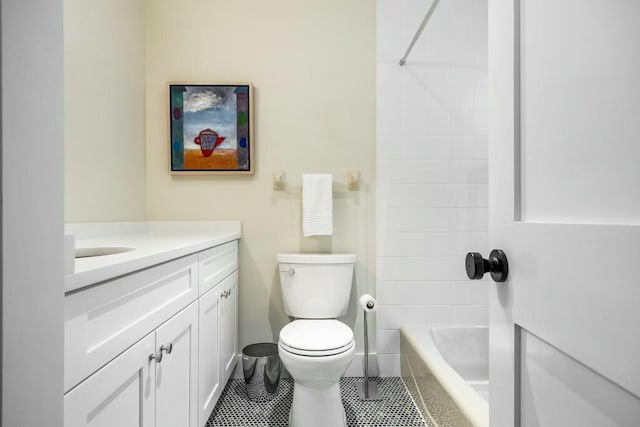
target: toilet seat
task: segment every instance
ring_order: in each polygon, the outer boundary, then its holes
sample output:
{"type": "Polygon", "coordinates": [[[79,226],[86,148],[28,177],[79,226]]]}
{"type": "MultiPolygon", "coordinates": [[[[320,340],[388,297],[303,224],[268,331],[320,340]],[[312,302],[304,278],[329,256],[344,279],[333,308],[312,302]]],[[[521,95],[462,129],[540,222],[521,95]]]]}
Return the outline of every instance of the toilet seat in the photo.
{"type": "Polygon", "coordinates": [[[298,349],[287,345],[281,342],[279,342],[280,347],[285,351],[289,353],[298,355],[302,356],[315,357],[324,357],[337,355],[348,351],[355,346],[355,342],[352,342],[345,346],[337,349],[323,350],[318,351],[298,349]]]}
{"type": "Polygon", "coordinates": [[[314,357],[333,356],[348,351],[355,345],[352,331],[348,326],[343,323],[333,319],[303,319],[293,321],[281,329],[279,343],[283,350],[298,355],[314,357]]]}

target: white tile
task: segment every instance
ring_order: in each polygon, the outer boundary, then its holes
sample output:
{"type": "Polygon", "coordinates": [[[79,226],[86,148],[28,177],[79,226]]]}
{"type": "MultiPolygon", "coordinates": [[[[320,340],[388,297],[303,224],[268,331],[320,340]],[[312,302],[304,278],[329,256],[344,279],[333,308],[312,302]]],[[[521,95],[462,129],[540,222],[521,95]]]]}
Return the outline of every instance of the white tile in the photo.
{"type": "Polygon", "coordinates": [[[476,87],[475,89],[474,106],[475,110],[480,112],[484,112],[488,111],[488,87],[476,87]]]}
{"type": "MultiPolygon", "coordinates": [[[[472,66],[468,66],[464,67],[455,67],[451,68],[451,83],[461,86],[471,86],[475,87],[480,86],[486,86],[486,82],[482,80],[486,78],[487,71],[483,68],[472,66]]],[[[465,58],[470,64],[476,61],[470,58],[465,58]]]]}
{"type": "Polygon", "coordinates": [[[405,43],[406,37],[377,37],[377,61],[394,61],[397,65],[397,62],[402,55],[402,54],[398,52],[404,52],[406,41],[405,43]]]}
{"type": "MultiPolygon", "coordinates": [[[[364,377],[364,362],[365,358],[363,353],[356,353],[353,358],[352,362],[347,369],[344,374],[345,377],[364,377]]],[[[377,357],[370,353],[368,362],[368,371],[370,376],[378,376],[378,364],[377,357]]],[[[244,378],[242,373],[240,378],[244,378]]]]}
{"type": "Polygon", "coordinates": [[[473,13],[474,9],[473,4],[476,1],[486,1],[484,0],[449,0],[446,2],[442,2],[443,10],[452,15],[456,15],[469,14],[473,13]]]}
{"type": "Polygon", "coordinates": [[[397,61],[378,61],[376,69],[377,71],[376,75],[377,85],[378,88],[385,86],[390,86],[401,87],[402,82],[404,79],[403,75],[406,74],[406,69],[402,67],[399,67],[397,61]]]}
{"type": "Polygon", "coordinates": [[[479,325],[484,325],[488,324],[488,307],[484,305],[451,305],[451,319],[452,323],[456,324],[479,325]]]}
{"type": "Polygon", "coordinates": [[[454,281],[449,284],[451,293],[451,304],[458,305],[468,305],[487,304],[478,297],[480,297],[478,289],[483,287],[484,283],[479,281],[472,281],[469,280],[465,281],[454,281]]]}
{"type": "Polygon", "coordinates": [[[451,226],[451,214],[450,209],[438,208],[388,208],[387,213],[386,223],[383,228],[388,231],[403,231],[407,232],[412,231],[448,231],[451,226]]]}
{"type": "Polygon", "coordinates": [[[377,261],[378,279],[385,281],[411,281],[434,280],[439,281],[444,280],[448,280],[450,271],[450,262],[448,257],[379,257],[377,261]]]}
{"type": "MultiPolygon", "coordinates": [[[[388,168],[389,180],[393,183],[417,183],[440,184],[448,183],[450,181],[451,167],[449,160],[421,160],[405,159],[403,160],[396,160],[388,162],[388,168]]],[[[379,175],[379,169],[376,174],[379,175]]]]}
{"type": "Polygon", "coordinates": [[[378,354],[377,356],[379,376],[384,377],[395,377],[400,376],[400,354],[378,354]]]}
{"type": "Polygon", "coordinates": [[[387,114],[390,112],[401,112],[402,108],[402,96],[400,88],[392,86],[382,86],[378,88],[376,98],[377,114],[378,116],[387,114]]]}
{"type": "Polygon", "coordinates": [[[481,112],[479,111],[475,113],[474,120],[475,120],[474,129],[474,133],[477,135],[488,135],[488,112],[481,112]]]}
{"type": "Polygon", "coordinates": [[[462,256],[471,251],[477,251],[473,243],[473,233],[469,232],[449,232],[450,250],[450,255],[462,256]]]}
{"type": "Polygon", "coordinates": [[[456,209],[451,209],[449,220],[450,220],[450,230],[453,231],[463,232],[466,231],[484,231],[472,227],[476,224],[479,228],[479,216],[474,216],[474,210],[466,208],[460,208],[456,209]]]}
{"type": "Polygon", "coordinates": [[[471,188],[471,206],[476,207],[488,207],[488,184],[474,184],[470,186],[471,188]]]}
{"type": "Polygon", "coordinates": [[[431,112],[437,112],[446,108],[451,99],[450,88],[443,86],[412,86],[410,87],[403,87],[402,92],[402,107],[404,111],[415,111],[424,114],[431,112]]]}
{"type": "Polygon", "coordinates": [[[378,255],[385,256],[445,256],[449,255],[449,233],[441,232],[390,232],[379,236],[377,240],[383,242],[383,245],[379,248],[378,255]]]}
{"type": "Polygon", "coordinates": [[[475,21],[479,20],[487,22],[488,10],[488,0],[475,0],[470,3],[472,3],[472,12],[475,16],[475,21]]]}
{"type": "Polygon", "coordinates": [[[402,151],[398,148],[400,141],[397,135],[393,135],[392,133],[384,134],[378,133],[376,137],[377,141],[376,148],[376,155],[377,159],[402,159],[402,151]]]}
{"type": "Polygon", "coordinates": [[[378,354],[396,354],[400,352],[400,335],[399,330],[378,330],[377,333],[377,346],[376,346],[378,354]]]}
{"type": "Polygon", "coordinates": [[[452,132],[459,134],[468,135],[473,135],[475,130],[475,114],[472,112],[457,111],[452,114],[451,119],[451,128],[452,132]]]}
{"type": "Polygon", "coordinates": [[[488,254],[488,54],[487,0],[448,0],[440,5],[404,67],[397,64],[432,0],[377,0],[377,178],[376,201],[377,296],[379,303],[376,335],[381,375],[399,375],[400,365],[398,328],[407,322],[418,324],[487,323],[488,280],[468,282],[464,268],[464,256],[469,250],[488,254]]]}
{"type": "Polygon", "coordinates": [[[474,153],[474,159],[488,159],[488,137],[485,135],[476,135],[474,139],[475,140],[474,153]]]}
{"type": "Polygon", "coordinates": [[[448,324],[451,318],[450,309],[450,305],[407,305],[403,307],[402,320],[403,326],[419,325],[420,326],[435,325],[448,324]]]}
{"type": "Polygon", "coordinates": [[[484,231],[488,231],[488,208],[472,208],[471,223],[471,231],[479,232],[484,231]]]}
{"type": "Polygon", "coordinates": [[[436,325],[449,324],[451,321],[451,314],[450,305],[435,305],[431,306],[425,306],[425,325],[436,325]]]}
{"type": "Polygon", "coordinates": [[[427,159],[431,160],[438,159],[449,159],[451,155],[451,145],[447,135],[442,135],[436,136],[432,135],[404,133],[401,137],[402,150],[402,154],[401,158],[406,159],[427,159]]]}
{"type": "Polygon", "coordinates": [[[450,68],[437,63],[421,62],[412,61],[411,63],[401,67],[404,71],[401,78],[401,84],[405,87],[443,86],[441,85],[447,86],[451,84],[451,72],[450,68]]]}
{"type": "Polygon", "coordinates": [[[452,207],[472,207],[473,205],[472,200],[474,199],[473,192],[473,186],[465,184],[456,184],[452,186],[452,207]]]}
{"type": "Polygon", "coordinates": [[[420,305],[404,305],[402,312],[402,326],[425,325],[427,322],[427,311],[426,306],[420,305]]]}
{"type": "MultiPolygon", "coordinates": [[[[428,112],[411,110],[404,110],[402,116],[402,130],[407,133],[411,134],[434,135],[447,135],[450,133],[451,125],[450,115],[447,111],[441,110],[437,110],[428,112]]],[[[474,116],[470,113],[472,118],[474,116]]]]}
{"type": "Polygon", "coordinates": [[[379,305],[376,314],[376,323],[378,329],[399,329],[401,325],[402,319],[402,308],[399,306],[395,306],[379,305]]]}
{"type": "Polygon", "coordinates": [[[376,20],[377,34],[379,37],[400,36],[404,35],[405,31],[403,25],[403,17],[401,3],[396,0],[376,0],[376,16],[379,18],[376,20]]]}
{"type": "Polygon", "coordinates": [[[489,297],[489,292],[490,280],[477,281],[477,286],[475,287],[476,297],[476,304],[486,306],[488,311],[489,297]]]}
{"type": "Polygon", "coordinates": [[[475,110],[475,88],[471,87],[455,87],[451,88],[452,94],[452,106],[453,110],[458,111],[466,112],[475,110]]]}
{"type": "Polygon", "coordinates": [[[403,114],[398,110],[390,110],[382,113],[378,112],[376,120],[377,135],[395,135],[399,134],[401,129],[403,118],[403,114]]]}
{"type": "Polygon", "coordinates": [[[463,14],[454,14],[450,16],[449,23],[449,37],[463,40],[468,43],[472,42],[473,32],[473,16],[469,13],[465,13],[463,14]]]}
{"type": "Polygon", "coordinates": [[[457,184],[468,184],[472,183],[474,175],[474,160],[451,160],[451,182],[457,184]]]}
{"type": "Polygon", "coordinates": [[[426,282],[404,282],[402,290],[402,304],[407,305],[415,304],[422,305],[442,305],[449,304],[451,300],[451,289],[448,282],[440,282],[434,281],[426,282]]]}
{"type": "Polygon", "coordinates": [[[441,184],[390,184],[387,202],[390,207],[447,207],[451,206],[451,192],[449,186],[441,184]]]}
{"type": "Polygon", "coordinates": [[[475,160],[474,162],[473,173],[471,178],[471,182],[475,184],[488,184],[488,160],[475,160]]]}
{"type": "Polygon", "coordinates": [[[490,252],[489,245],[489,233],[485,231],[483,232],[475,232],[471,233],[472,238],[472,242],[471,246],[475,252],[479,252],[484,254],[490,252]]]}
{"type": "Polygon", "coordinates": [[[473,135],[468,135],[456,134],[452,136],[451,145],[451,159],[458,159],[462,160],[467,159],[473,159],[475,152],[475,146],[474,139],[473,135]]]}
{"type": "Polygon", "coordinates": [[[453,281],[464,281],[468,279],[466,274],[465,263],[465,256],[458,256],[456,257],[452,257],[449,259],[450,267],[449,279],[453,281]]]}
{"type": "Polygon", "coordinates": [[[402,303],[402,283],[398,282],[378,281],[376,289],[376,298],[379,305],[398,305],[402,303]]]}

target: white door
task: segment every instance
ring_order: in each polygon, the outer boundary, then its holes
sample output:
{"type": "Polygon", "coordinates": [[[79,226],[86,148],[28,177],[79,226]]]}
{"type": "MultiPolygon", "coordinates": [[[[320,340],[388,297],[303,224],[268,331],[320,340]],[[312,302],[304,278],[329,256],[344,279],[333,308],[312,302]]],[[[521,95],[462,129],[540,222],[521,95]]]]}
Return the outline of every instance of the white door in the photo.
{"type": "Polygon", "coordinates": [[[492,247],[505,250],[509,263],[509,279],[490,286],[490,333],[491,355],[490,418],[492,426],[640,426],[640,332],[640,280],[637,273],[640,255],[640,2],[636,0],[489,0],[490,127],[490,235],[492,247]]]}
{"type": "MultiPolygon", "coordinates": [[[[155,336],[151,333],[66,394],[64,398],[64,427],[155,427],[154,409],[155,389],[155,373],[152,362],[148,356],[154,352],[155,336]]],[[[42,424],[47,424],[45,419],[42,424]]]]}
{"type": "Polygon", "coordinates": [[[219,340],[219,314],[220,300],[221,296],[219,291],[220,286],[210,290],[199,298],[199,394],[198,401],[199,425],[204,426],[212,412],[221,393],[221,386],[219,354],[220,345],[219,340]]]}
{"type": "Polygon", "coordinates": [[[156,330],[156,427],[196,427],[198,423],[197,395],[198,391],[198,302],[194,302],[156,330]]]}
{"type": "Polygon", "coordinates": [[[222,289],[222,295],[220,311],[221,313],[220,333],[221,343],[221,349],[220,353],[221,359],[221,372],[223,383],[232,375],[235,366],[237,351],[237,282],[238,272],[236,271],[228,277],[219,285],[222,289]]]}

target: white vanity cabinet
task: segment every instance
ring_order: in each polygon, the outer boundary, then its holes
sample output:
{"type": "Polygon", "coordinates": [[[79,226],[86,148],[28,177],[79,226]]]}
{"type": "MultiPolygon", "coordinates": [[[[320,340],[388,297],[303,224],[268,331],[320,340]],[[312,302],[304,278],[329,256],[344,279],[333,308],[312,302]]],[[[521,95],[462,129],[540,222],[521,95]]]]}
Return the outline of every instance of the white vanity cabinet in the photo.
{"type": "Polygon", "coordinates": [[[237,287],[238,283],[237,260],[237,246],[215,247],[200,253],[199,259],[200,283],[199,316],[200,333],[199,396],[199,425],[203,426],[211,414],[224,386],[232,374],[235,367],[237,356],[237,287]],[[236,263],[234,268],[230,268],[232,260],[236,263]]]}
{"type": "Polygon", "coordinates": [[[176,427],[200,427],[204,426],[234,368],[237,357],[237,241],[231,242],[73,292],[65,295],[65,427],[104,426],[176,427]]]}
{"type": "Polygon", "coordinates": [[[149,355],[155,351],[155,335],[151,333],[108,364],[88,379],[66,394],[64,398],[64,427],[95,426],[126,426],[155,427],[155,365],[149,362],[149,355]]]}
{"type": "Polygon", "coordinates": [[[221,283],[222,298],[220,304],[220,330],[225,332],[221,333],[220,363],[221,374],[224,384],[230,378],[235,368],[236,357],[238,353],[237,344],[237,306],[238,302],[237,293],[237,272],[221,283]]]}
{"type": "Polygon", "coordinates": [[[76,387],[65,395],[65,426],[86,426],[197,427],[196,401],[197,397],[197,370],[198,320],[197,303],[193,303],[76,387]]]}

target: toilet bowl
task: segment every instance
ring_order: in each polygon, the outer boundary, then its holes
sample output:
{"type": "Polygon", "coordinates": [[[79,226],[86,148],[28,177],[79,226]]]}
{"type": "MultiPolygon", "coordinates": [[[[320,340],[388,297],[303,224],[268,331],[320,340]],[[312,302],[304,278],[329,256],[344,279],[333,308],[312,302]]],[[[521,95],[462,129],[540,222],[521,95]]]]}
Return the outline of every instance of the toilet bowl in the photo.
{"type": "Polygon", "coordinates": [[[336,320],[329,319],[325,320],[296,320],[282,329],[278,346],[280,359],[295,381],[293,400],[290,415],[290,427],[346,426],[346,419],[344,409],[342,405],[339,384],[340,379],[351,362],[355,352],[355,345],[351,328],[336,320]]]}
{"type": "Polygon", "coordinates": [[[278,259],[285,312],[296,319],[280,330],[278,347],[280,359],[294,380],[294,390],[289,423],[290,427],[335,427],[346,426],[346,418],[340,392],[340,379],[352,361],[355,351],[353,332],[347,325],[334,319],[346,315],[349,300],[355,255],[347,254],[278,254],[278,259]]]}

